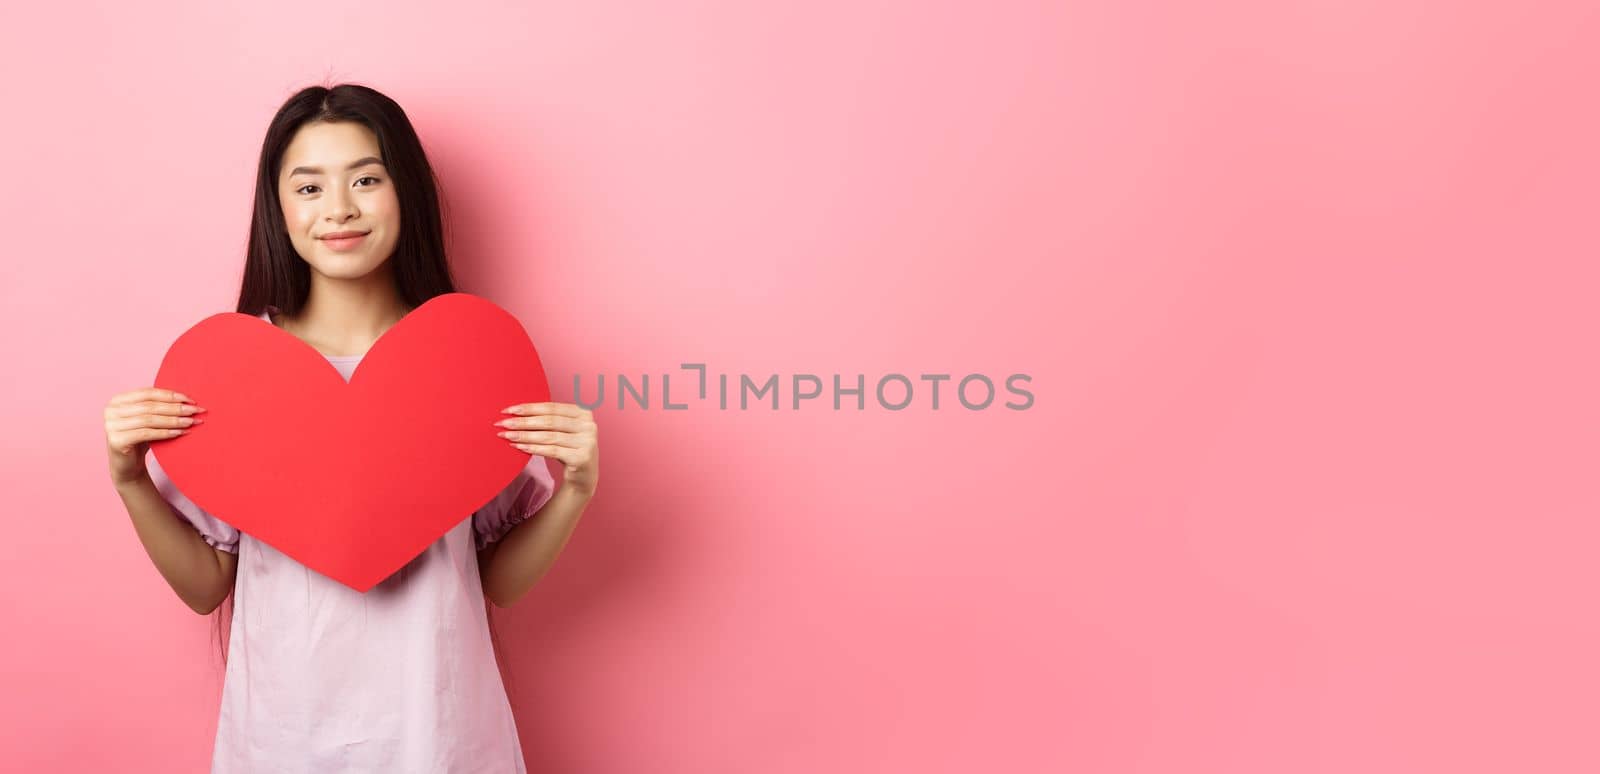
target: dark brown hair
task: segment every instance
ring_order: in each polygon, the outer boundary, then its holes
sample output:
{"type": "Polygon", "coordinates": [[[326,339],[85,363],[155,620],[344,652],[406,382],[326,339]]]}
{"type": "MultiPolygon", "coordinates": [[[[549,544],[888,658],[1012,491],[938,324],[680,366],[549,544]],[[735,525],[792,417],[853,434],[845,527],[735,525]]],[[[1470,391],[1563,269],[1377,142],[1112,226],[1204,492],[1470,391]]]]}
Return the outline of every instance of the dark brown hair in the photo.
{"type": "Polygon", "coordinates": [[[352,122],[364,125],[376,134],[384,164],[393,183],[400,207],[400,232],[391,261],[400,298],[411,309],[431,298],[455,290],[447,260],[442,199],[439,185],[419,139],[403,109],[386,95],[363,85],[343,84],[330,87],[312,86],[295,93],[279,109],[269,125],[261,148],[245,265],[236,312],[259,316],[271,305],[289,317],[300,313],[310,290],[310,267],[294,249],[287,230],[277,188],[284,153],[301,126],[316,122],[352,122]]]}

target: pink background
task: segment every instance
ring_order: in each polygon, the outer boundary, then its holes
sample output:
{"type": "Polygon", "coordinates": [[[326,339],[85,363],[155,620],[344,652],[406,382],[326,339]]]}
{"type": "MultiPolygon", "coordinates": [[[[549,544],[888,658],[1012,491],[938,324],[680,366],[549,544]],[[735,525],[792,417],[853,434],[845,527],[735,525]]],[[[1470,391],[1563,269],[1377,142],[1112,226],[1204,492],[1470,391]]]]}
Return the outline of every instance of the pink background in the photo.
{"type": "Polygon", "coordinates": [[[221,677],[208,622],[181,605],[147,559],[106,478],[101,409],[112,394],[147,384],[173,337],[236,298],[258,144],[271,113],[297,87],[328,80],[368,82],[407,107],[454,205],[460,284],[518,313],[540,345],[559,399],[570,400],[573,375],[660,373],[697,360],[721,374],[1031,373],[1034,408],[969,412],[942,394],[941,409],[601,411],[601,491],[555,570],[509,615],[514,697],[529,767],[544,772],[1574,772],[1600,769],[1597,587],[1596,232],[1600,12],[1592,3],[944,3],[856,1],[788,3],[369,3],[37,4],[0,22],[5,97],[0,198],[9,243],[0,270],[7,537],[0,541],[0,748],[14,771],[201,772],[209,758],[221,677]]]}

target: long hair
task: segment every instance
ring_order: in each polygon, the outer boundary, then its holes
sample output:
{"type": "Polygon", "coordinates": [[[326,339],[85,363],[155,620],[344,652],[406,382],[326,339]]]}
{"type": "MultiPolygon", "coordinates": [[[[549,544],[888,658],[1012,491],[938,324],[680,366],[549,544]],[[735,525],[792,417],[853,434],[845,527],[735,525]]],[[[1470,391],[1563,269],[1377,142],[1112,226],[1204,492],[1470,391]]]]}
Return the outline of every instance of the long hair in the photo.
{"type": "MultiPolygon", "coordinates": [[[[357,122],[375,133],[383,162],[394,185],[400,209],[400,232],[391,261],[399,297],[411,309],[435,296],[456,291],[447,256],[447,204],[421,142],[403,109],[393,99],[367,86],[349,83],[329,86],[311,86],[298,91],[279,108],[269,124],[261,147],[246,258],[236,311],[258,317],[270,307],[292,317],[303,309],[310,291],[310,266],[295,250],[287,231],[277,188],[283,157],[296,132],[306,124],[317,122],[357,122]]],[[[231,592],[213,613],[214,630],[223,664],[227,662],[234,600],[231,592]]],[[[509,687],[492,605],[485,601],[491,638],[498,666],[509,687]]]]}
{"type": "Polygon", "coordinates": [[[302,310],[310,290],[310,265],[296,252],[288,234],[278,192],[278,180],[285,151],[302,125],[315,122],[354,122],[364,125],[376,134],[382,159],[395,188],[400,210],[400,232],[391,258],[400,299],[412,309],[434,296],[455,291],[447,259],[444,208],[440,187],[415,130],[401,107],[389,97],[369,87],[355,84],[306,87],[289,98],[271,119],[261,148],[245,265],[236,311],[258,317],[270,306],[291,317],[302,310]]]}

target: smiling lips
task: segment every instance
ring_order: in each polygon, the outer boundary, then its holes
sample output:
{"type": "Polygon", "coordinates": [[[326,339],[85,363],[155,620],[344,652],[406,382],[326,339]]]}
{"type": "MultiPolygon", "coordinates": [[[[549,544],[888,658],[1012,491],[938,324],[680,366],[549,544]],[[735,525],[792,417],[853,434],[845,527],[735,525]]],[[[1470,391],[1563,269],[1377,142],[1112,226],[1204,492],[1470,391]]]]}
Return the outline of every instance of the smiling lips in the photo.
{"type": "Polygon", "coordinates": [[[337,232],[318,238],[331,249],[337,251],[347,251],[360,245],[363,241],[368,232],[344,231],[346,232],[337,232]]]}

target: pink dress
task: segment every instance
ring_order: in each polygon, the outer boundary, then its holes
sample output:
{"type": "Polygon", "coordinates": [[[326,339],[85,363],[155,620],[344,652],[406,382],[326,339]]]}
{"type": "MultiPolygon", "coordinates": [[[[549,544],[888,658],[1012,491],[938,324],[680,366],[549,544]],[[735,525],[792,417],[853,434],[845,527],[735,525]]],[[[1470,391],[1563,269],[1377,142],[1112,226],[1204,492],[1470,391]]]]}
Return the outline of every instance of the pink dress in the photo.
{"type": "MultiPolygon", "coordinates": [[[[238,555],[230,645],[212,762],[212,774],[255,772],[336,774],[342,772],[429,773],[526,772],[515,724],[491,645],[476,552],[537,511],[554,494],[554,483],[544,458],[535,455],[506,489],[365,595],[326,577],[206,512],[179,492],[151,454],[146,465],[163,498],[212,546],[238,555]]],[[[348,382],[362,356],[326,357],[348,382]]]]}

